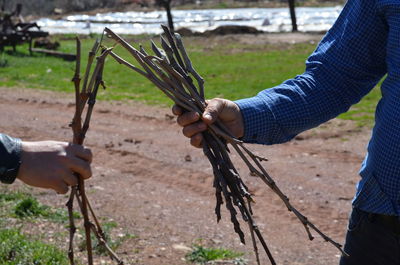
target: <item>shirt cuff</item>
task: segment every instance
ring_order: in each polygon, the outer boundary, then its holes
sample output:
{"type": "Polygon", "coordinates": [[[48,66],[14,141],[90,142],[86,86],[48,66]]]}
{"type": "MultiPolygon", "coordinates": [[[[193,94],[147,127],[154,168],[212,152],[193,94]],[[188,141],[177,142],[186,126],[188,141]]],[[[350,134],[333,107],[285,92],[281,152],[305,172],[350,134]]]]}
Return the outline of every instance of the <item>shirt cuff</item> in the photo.
{"type": "Polygon", "coordinates": [[[235,102],[240,109],[243,117],[244,125],[244,135],[241,139],[245,142],[252,143],[269,144],[274,144],[274,141],[277,137],[278,127],[276,124],[274,115],[269,106],[268,101],[271,100],[267,97],[254,96],[256,97],[237,100],[235,102]]]}
{"type": "Polygon", "coordinates": [[[18,173],[21,162],[21,140],[17,138],[14,138],[4,134],[0,134],[0,180],[2,183],[11,184],[14,182],[18,173]]]}

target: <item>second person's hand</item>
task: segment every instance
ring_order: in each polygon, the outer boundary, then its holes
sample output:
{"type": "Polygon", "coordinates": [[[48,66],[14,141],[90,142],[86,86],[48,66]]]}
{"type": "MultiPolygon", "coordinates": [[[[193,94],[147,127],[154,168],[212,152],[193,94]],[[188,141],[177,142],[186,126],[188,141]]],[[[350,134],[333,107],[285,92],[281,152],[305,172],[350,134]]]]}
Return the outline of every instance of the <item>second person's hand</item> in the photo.
{"type": "Polygon", "coordinates": [[[77,173],[84,179],[90,178],[92,174],[90,164],[92,160],[92,154],[90,149],[82,146],[65,142],[49,141],[40,141],[38,142],[22,142],[21,161],[21,165],[17,177],[19,179],[30,186],[53,189],[59,193],[64,194],[69,190],[69,186],[74,186],[78,184],[77,173]]]}
{"type": "Polygon", "coordinates": [[[208,125],[212,124],[217,120],[221,121],[231,133],[234,137],[239,138],[244,135],[244,127],[243,118],[239,107],[232,101],[219,98],[215,98],[207,101],[207,106],[202,116],[195,112],[184,112],[183,109],[176,105],[173,106],[172,113],[178,116],[177,121],[178,124],[183,127],[182,133],[190,139],[191,146],[192,145],[199,148],[202,146],[203,137],[201,133],[206,130],[208,125]]]}

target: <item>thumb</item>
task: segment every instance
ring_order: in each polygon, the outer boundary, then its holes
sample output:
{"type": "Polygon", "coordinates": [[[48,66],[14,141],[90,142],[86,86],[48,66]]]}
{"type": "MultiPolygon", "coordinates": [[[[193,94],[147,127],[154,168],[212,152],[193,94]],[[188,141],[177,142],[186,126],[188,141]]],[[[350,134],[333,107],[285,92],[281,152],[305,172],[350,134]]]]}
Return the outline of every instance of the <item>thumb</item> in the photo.
{"type": "Polygon", "coordinates": [[[225,106],[224,101],[220,99],[214,99],[207,101],[207,106],[202,116],[203,121],[207,124],[209,125],[215,122],[218,118],[220,114],[223,110],[225,106]]]}

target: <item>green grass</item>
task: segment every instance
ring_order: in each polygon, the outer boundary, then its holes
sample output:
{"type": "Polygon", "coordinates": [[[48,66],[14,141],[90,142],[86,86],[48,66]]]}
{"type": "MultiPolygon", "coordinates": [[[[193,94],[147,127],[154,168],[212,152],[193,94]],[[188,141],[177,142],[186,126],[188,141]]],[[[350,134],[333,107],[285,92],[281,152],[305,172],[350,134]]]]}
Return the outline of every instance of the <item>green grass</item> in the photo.
{"type": "Polygon", "coordinates": [[[42,265],[51,265],[55,264],[60,265],[69,264],[68,260],[64,252],[56,247],[55,246],[46,244],[38,240],[32,239],[21,233],[21,231],[17,229],[0,229],[0,264],[5,265],[23,265],[27,264],[42,265]]]}
{"type": "MultiPolygon", "coordinates": [[[[289,44],[281,45],[239,44],[228,40],[224,45],[216,45],[211,47],[204,47],[210,44],[195,38],[185,38],[185,42],[190,56],[197,71],[205,78],[206,98],[222,97],[234,100],[254,96],[262,89],[275,86],[288,79],[304,72],[304,63],[309,54],[314,50],[316,44],[289,44]]],[[[2,86],[16,88],[22,87],[69,92],[73,92],[72,78],[75,64],[55,58],[40,55],[28,56],[26,46],[19,46],[17,55],[3,54],[2,61],[7,61],[7,66],[0,68],[0,81],[2,86]]],[[[116,63],[112,58],[108,58],[106,63],[104,79],[107,87],[106,91],[100,91],[99,98],[105,100],[134,100],[143,101],[150,104],[171,105],[170,101],[147,80],[127,68],[116,63]]],[[[379,86],[358,104],[339,118],[355,120],[362,126],[372,124],[375,105],[380,97],[379,86]]],[[[59,36],[61,43],[62,51],[73,53],[75,49],[75,41],[69,36],[59,36]]],[[[86,54],[94,42],[94,38],[87,37],[82,40],[83,62],[87,60],[86,54]]],[[[134,37],[132,44],[137,47],[140,41],[149,52],[149,36],[134,37]]],[[[124,58],[130,58],[126,51],[118,47],[114,50],[124,58]]],[[[159,37],[155,37],[156,42],[159,37]]]]}
{"type": "MultiPolygon", "coordinates": [[[[38,202],[36,198],[32,197],[27,198],[22,200],[15,206],[14,210],[14,214],[19,218],[36,218],[40,217],[54,222],[58,222],[65,223],[68,219],[68,214],[66,209],[53,208],[42,204],[38,202]]],[[[81,215],[77,212],[74,212],[74,218],[79,219],[81,215]]]]}
{"type": "MultiPolygon", "coordinates": [[[[55,208],[42,204],[34,197],[28,193],[19,191],[12,191],[0,187],[0,264],[13,264],[17,265],[34,264],[40,265],[51,264],[56,264],[58,265],[67,264],[65,257],[67,256],[65,251],[59,251],[57,247],[44,243],[32,238],[32,236],[26,236],[21,233],[25,228],[27,224],[34,223],[59,223],[68,226],[68,215],[66,209],[61,209],[55,208]],[[29,251],[24,251],[25,248],[29,248],[29,251]]],[[[126,240],[136,238],[136,236],[128,233],[122,233],[117,230],[118,224],[113,221],[105,221],[102,226],[109,247],[114,250],[118,249],[126,240]],[[115,232],[111,238],[112,232],[115,232]]],[[[95,254],[102,256],[109,255],[106,250],[97,240],[92,233],[93,250],[95,254]]],[[[85,238],[83,229],[79,229],[83,239],[77,244],[82,252],[86,247],[85,238]]],[[[34,234],[34,237],[40,238],[44,236],[33,231],[29,230],[29,234],[34,234]]],[[[74,214],[75,219],[81,218],[80,214],[76,212],[74,214]]],[[[60,232],[59,237],[66,238],[66,233],[60,232]]]]}
{"type": "Polygon", "coordinates": [[[17,204],[14,209],[14,212],[17,217],[21,218],[30,217],[47,216],[49,213],[48,209],[50,208],[43,205],[40,205],[38,201],[34,198],[33,197],[29,197],[29,198],[24,199],[17,204]]]}
{"type": "Polygon", "coordinates": [[[194,245],[193,247],[193,251],[187,254],[186,257],[187,260],[193,263],[200,264],[205,264],[211,261],[220,260],[236,260],[237,265],[238,264],[245,264],[243,260],[238,258],[240,258],[245,254],[241,253],[235,252],[231,250],[220,248],[210,248],[204,247],[200,245],[194,245]]]}
{"type": "MultiPolygon", "coordinates": [[[[273,46],[255,50],[246,51],[246,46],[231,45],[227,47],[219,47],[210,51],[203,51],[203,47],[199,46],[195,43],[187,42],[189,53],[198,71],[206,79],[206,93],[209,98],[218,96],[233,99],[254,95],[261,89],[275,85],[303,71],[304,67],[304,62],[308,54],[314,49],[313,45],[295,45],[285,49],[273,46]],[[243,52],[235,53],[229,53],[234,49],[243,49],[243,52]]],[[[19,46],[17,55],[4,54],[4,58],[9,62],[7,67],[0,68],[0,80],[5,87],[22,87],[61,91],[73,91],[72,79],[75,63],[64,61],[58,58],[46,57],[41,55],[29,56],[26,51],[27,47],[19,46]]],[[[112,99],[116,100],[133,99],[159,104],[170,104],[169,100],[163,95],[147,80],[137,74],[114,62],[112,58],[108,58],[106,63],[104,80],[109,91],[99,93],[101,99],[112,99]]],[[[75,52],[75,42],[71,40],[61,41],[62,51],[75,52]]],[[[82,44],[82,51],[89,51],[94,39],[83,39],[82,44]]],[[[129,58],[128,53],[117,47],[116,52],[125,58],[129,58]]],[[[142,39],[141,42],[148,45],[149,39],[142,39]]],[[[82,60],[86,62],[86,52],[82,60]]]]}
{"type": "MultiPolygon", "coordinates": [[[[0,196],[0,201],[1,217],[15,217],[21,219],[27,218],[28,219],[34,220],[38,218],[42,218],[50,221],[62,223],[68,221],[68,214],[65,209],[53,208],[49,206],[41,204],[37,199],[30,194],[18,191],[15,192],[3,190],[0,196]]],[[[80,214],[74,211],[74,218],[80,218],[80,214]]]]}
{"type": "Polygon", "coordinates": [[[0,205],[3,205],[7,203],[19,200],[22,200],[28,197],[29,195],[29,194],[22,192],[18,191],[14,192],[9,192],[4,189],[2,189],[0,195],[0,205]]]}

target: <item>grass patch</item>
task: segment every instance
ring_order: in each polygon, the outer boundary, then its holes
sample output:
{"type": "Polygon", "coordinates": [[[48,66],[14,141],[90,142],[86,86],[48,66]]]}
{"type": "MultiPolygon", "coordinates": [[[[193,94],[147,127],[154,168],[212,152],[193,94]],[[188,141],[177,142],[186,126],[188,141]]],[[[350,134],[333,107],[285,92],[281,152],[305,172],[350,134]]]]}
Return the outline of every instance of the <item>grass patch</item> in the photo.
{"type": "MultiPolygon", "coordinates": [[[[254,95],[261,89],[276,85],[304,70],[304,62],[310,52],[314,49],[314,45],[308,44],[289,45],[285,47],[267,45],[254,50],[254,46],[231,43],[224,46],[217,46],[210,50],[204,51],[203,43],[199,44],[195,38],[189,38],[187,42],[187,49],[198,71],[206,79],[206,90],[208,98],[217,97],[225,97],[233,100],[254,95]]],[[[5,53],[4,57],[8,62],[8,66],[0,69],[0,80],[4,86],[18,88],[23,87],[68,92],[73,92],[73,85],[71,81],[75,66],[74,62],[67,62],[60,59],[41,55],[29,56],[25,46],[18,46],[18,53],[14,55],[5,53]]],[[[112,58],[108,58],[105,67],[104,80],[109,91],[100,91],[99,98],[110,100],[122,100],[131,99],[143,101],[153,104],[160,104],[164,105],[171,104],[170,100],[159,92],[149,81],[128,69],[119,65],[112,58]]],[[[62,51],[75,53],[75,41],[67,38],[67,40],[61,40],[62,51]]],[[[88,51],[93,44],[94,39],[87,38],[82,40],[82,51],[88,51]]],[[[140,40],[132,39],[135,46],[142,42],[147,50],[150,50],[149,43],[150,36],[145,40],[142,36],[140,40]]],[[[124,58],[130,58],[129,54],[122,48],[118,47],[114,50],[124,58]]],[[[83,63],[87,58],[87,53],[83,52],[83,63]]]]}
{"type": "MultiPolygon", "coordinates": [[[[2,216],[5,215],[22,219],[28,218],[33,220],[34,219],[41,218],[46,219],[50,221],[62,223],[68,221],[68,214],[66,210],[58,208],[53,208],[49,206],[41,204],[37,199],[30,194],[18,191],[14,192],[10,191],[4,191],[4,189],[0,195],[0,206],[2,209],[2,216]]],[[[74,212],[74,217],[78,219],[81,215],[77,212],[74,212]]]]}
{"type": "Polygon", "coordinates": [[[31,197],[24,199],[17,204],[14,209],[14,212],[17,217],[21,218],[30,217],[34,217],[45,216],[49,215],[49,211],[47,210],[50,208],[40,204],[39,203],[35,198],[31,197]]]}
{"type": "MultiPolygon", "coordinates": [[[[302,73],[305,67],[304,62],[309,55],[315,48],[316,44],[287,44],[283,45],[259,44],[241,44],[228,39],[221,45],[215,45],[200,38],[186,38],[185,41],[188,52],[197,71],[206,79],[206,98],[222,97],[234,100],[253,96],[263,89],[275,86],[288,79],[302,73]]],[[[8,63],[0,69],[0,81],[3,86],[17,88],[32,88],[68,92],[73,93],[73,86],[71,80],[74,71],[75,63],[41,55],[28,56],[27,46],[19,46],[17,54],[13,55],[6,53],[1,54],[1,59],[8,63]]],[[[108,91],[99,91],[99,99],[108,100],[134,100],[166,106],[171,104],[170,100],[155,88],[149,81],[128,69],[116,63],[110,56],[106,61],[104,78],[108,91]]],[[[372,125],[375,107],[380,97],[379,85],[358,104],[351,108],[349,112],[338,117],[340,118],[354,120],[361,126],[372,125]]],[[[69,36],[62,35],[57,37],[61,44],[61,51],[75,53],[75,41],[69,36]]],[[[127,37],[136,48],[142,42],[146,50],[150,51],[149,41],[152,36],[127,37]]],[[[87,58],[87,54],[94,42],[93,35],[82,39],[83,63],[87,58]]],[[[130,58],[129,54],[118,46],[114,51],[124,58],[130,58]]],[[[158,42],[158,37],[153,38],[158,42]]]]}
{"type": "Polygon", "coordinates": [[[220,260],[234,260],[235,264],[245,264],[243,260],[244,259],[239,259],[245,254],[241,253],[235,252],[231,250],[220,248],[207,248],[200,245],[194,245],[193,247],[193,251],[187,254],[186,257],[187,260],[193,263],[200,264],[206,264],[211,261],[220,260]]]}
{"type": "Polygon", "coordinates": [[[42,265],[51,265],[55,264],[60,265],[69,264],[67,257],[63,251],[54,246],[46,244],[38,240],[33,240],[23,234],[17,229],[0,229],[0,264],[7,265],[27,264],[42,265]]]}
{"type": "MultiPolygon", "coordinates": [[[[68,212],[64,209],[58,209],[42,204],[30,194],[18,191],[10,191],[6,189],[0,189],[0,227],[9,228],[0,230],[0,234],[4,232],[4,237],[8,237],[18,243],[15,248],[5,248],[10,241],[2,241],[2,235],[0,235],[0,264],[9,264],[22,265],[28,264],[39,265],[68,264],[59,261],[59,253],[55,251],[56,247],[51,245],[47,245],[35,240],[31,240],[27,236],[23,236],[19,231],[25,229],[27,223],[57,223],[68,224],[68,212]],[[30,247],[38,249],[25,254],[21,253],[21,249],[30,247]],[[41,254],[50,256],[47,259],[41,259],[41,254]],[[16,237],[16,234],[21,234],[21,237],[16,237]],[[12,219],[17,222],[8,222],[12,219]],[[54,251],[54,254],[46,253],[54,251]]],[[[121,233],[116,229],[118,225],[115,221],[103,222],[102,227],[105,233],[108,246],[115,251],[124,242],[129,239],[136,238],[136,236],[128,233],[121,233]]],[[[92,233],[93,250],[95,254],[102,256],[109,255],[106,250],[98,241],[92,233]]],[[[77,229],[83,238],[78,245],[81,251],[86,251],[84,229],[77,229]]],[[[74,212],[75,219],[82,218],[78,212],[74,212]]],[[[57,237],[61,237],[66,238],[66,234],[62,231],[57,237]]],[[[32,231],[37,237],[42,237],[42,235],[32,231]]],[[[65,256],[65,252],[60,253],[65,256]]]]}
{"type": "Polygon", "coordinates": [[[4,190],[2,190],[0,194],[0,205],[3,205],[13,201],[22,200],[26,198],[31,195],[26,193],[18,191],[14,192],[8,192],[4,190]]]}
{"type": "MultiPolygon", "coordinates": [[[[69,264],[65,251],[58,248],[57,246],[43,242],[41,238],[47,238],[48,234],[42,234],[35,229],[37,225],[49,224],[54,223],[61,223],[65,224],[68,220],[68,213],[62,209],[55,208],[42,204],[29,193],[21,191],[13,191],[6,188],[0,188],[0,264],[13,265],[23,265],[27,264],[38,265],[65,265],[69,264]]],[[[64,233],[58,237],[67,237],[64,233]]],[[[79,213],[76,217],[80,217],[79,213]]]]}
{"type": "MultiPolygon", "coordinates": [[[[62,223],[68,221],[68,214],[66,210],[57,208],[57,209],[51,207],[43,204],[39,203],[36,198],[32,197],[27,197],[29,198],[24,199],[17,204],[14,209],[14,214],[19,218],[36,218],[40,217],[54,222],[60,222],[62,223]]],[[[75,219],[81,218],[80,214],[77,212],[73,213],[75,219]]]]}

